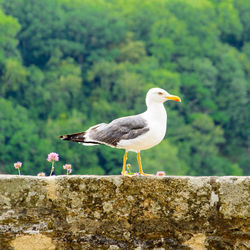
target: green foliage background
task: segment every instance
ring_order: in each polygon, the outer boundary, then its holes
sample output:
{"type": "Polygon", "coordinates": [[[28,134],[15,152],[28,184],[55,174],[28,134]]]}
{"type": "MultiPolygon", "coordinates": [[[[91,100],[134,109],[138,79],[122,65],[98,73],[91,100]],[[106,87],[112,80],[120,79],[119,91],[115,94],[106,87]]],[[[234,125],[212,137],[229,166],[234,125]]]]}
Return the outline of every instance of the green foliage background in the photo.
{"type": "MultiPolygon", "coordinates": [[[[144,98],[148,89],[157,86],[183,98],[181,103],[168,102],[166,106],[168,113],[168,129],[166,139],[157,147],[141,153],[145,171],[151,173],[162,170],[168,174],[181,175],[249,175],[249,99],[250,57],[250,1],[240,0],[126,0],[0,0],[0,173],[17,173],[12,164],[18,160],[23,162],[22,173],[34,175],[42,171],[49,173],[49,164],[46,160],[47,154],[53,151],[60,154],[60,162],[56,164],[56,174],[64,173],[62,167],[63,163],[72,163],[73,174],[120,174],[123,151],[105,147],[84,147],[78,144],[60,141],[57,135],[82,131],[97,123],[108,122],[117,117],[143,112],[145,108],[144,98]]],[[[134,153],[129,153],[129,162],[133,164],[133,170],[138,171],[134,153]]]]}

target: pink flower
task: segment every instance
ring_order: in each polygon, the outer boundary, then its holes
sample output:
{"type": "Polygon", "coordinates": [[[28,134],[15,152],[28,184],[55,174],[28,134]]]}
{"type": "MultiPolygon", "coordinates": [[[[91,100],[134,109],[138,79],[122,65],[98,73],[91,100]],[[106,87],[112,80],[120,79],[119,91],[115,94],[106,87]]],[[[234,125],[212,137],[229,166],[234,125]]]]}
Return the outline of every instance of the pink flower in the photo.
{"type": "Polygon", "coordinates": [[[66,169],[71,169],[71,164],[67,164],[63,165],[63,168],[66,169]]]}
{"type": "Polygon", "coordinates": [[[62,166],[64,167],[63,168],[67,170],[67,175],[71,173],[72,173],[72,167],[71,169],[72,165],[70,164],[66,164],[62,166]]]}
{"type": "Polygon", "coordinates": [[[19,162],[14,163],[14,167],[17,169],[21,168],[22,164],[22,162],[21,162],[17,161],[19,162]]]}
{"type": "Polygon", "coordinates": [[[51,176],[54,170],[54,163],[57,161],[59,161],[59,154],[58,154],[54,152],[53,152],[49,154],[48,153],[48,158],[47,159],[50,163],[51,161],[51,169],[50,176],[51,176]]]}
{"type": "Polygon", "coordinates": [[[45,173],[43,172],[41,172],[36,175],[39,177],[45,177],[45,173]]]}
{"type": "Polygon", "coordinates": [[[59,161],[59,154],[58,154],[54,152],[53,152],[49,154],[48,153],[48,158],[46,159],[50,162],[57,161],[59,161]]]}
{"type": "Polygon", "coordinates": [[[18,170],[19,176],[22,175],[20,173],[20,169],[22,165],[22,162],[17,161],[19,162],[14,163],[14,167],[18,170]]]}
{"type": "Polygon", "coordinates": [[[165,172],[163,171],[158,171],[156,174],[156,176],[166,176],[165,172]]]}

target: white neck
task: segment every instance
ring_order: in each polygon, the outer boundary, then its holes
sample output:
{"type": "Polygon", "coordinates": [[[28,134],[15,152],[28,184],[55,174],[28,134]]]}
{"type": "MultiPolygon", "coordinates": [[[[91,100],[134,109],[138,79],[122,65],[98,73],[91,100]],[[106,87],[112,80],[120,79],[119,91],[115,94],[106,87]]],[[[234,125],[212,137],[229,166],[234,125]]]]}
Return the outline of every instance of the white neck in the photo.
{"type": "Polygon", "coordinates": [[[147,109],[145,113],[155,120],[160,120],[166,123],[167,121],[167,114],[164,106],[163,103],[153,102],[149,103],[147,103],[147,109]]]}

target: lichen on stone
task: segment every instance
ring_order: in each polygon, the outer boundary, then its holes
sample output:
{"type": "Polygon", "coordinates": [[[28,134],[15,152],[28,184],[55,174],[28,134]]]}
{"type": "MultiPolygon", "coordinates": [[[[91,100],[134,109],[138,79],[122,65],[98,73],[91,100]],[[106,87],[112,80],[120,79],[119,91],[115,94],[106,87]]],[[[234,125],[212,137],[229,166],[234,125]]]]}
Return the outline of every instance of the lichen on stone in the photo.
{"type": "Polygon", "coordinates": [[[249,177],[160,177],[140,177],[108,176],[62,176],[41,178],[28,176],[19,177],[6,175],[0,175],[0,249],[22,249],[21,246],[28,246],[32,249],[40,249],[35,242],[39,242],[46,249],[184,249],[216,249],[215,246],[221,246],[227,249],[243,249],[248,246],[249,234],[249,177]]]}

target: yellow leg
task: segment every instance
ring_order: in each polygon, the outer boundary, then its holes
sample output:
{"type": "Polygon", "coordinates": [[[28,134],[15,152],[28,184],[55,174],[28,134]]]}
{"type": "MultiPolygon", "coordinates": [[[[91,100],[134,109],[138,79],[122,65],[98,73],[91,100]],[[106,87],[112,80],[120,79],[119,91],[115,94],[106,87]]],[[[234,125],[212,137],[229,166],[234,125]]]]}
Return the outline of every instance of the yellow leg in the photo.
{"type": "Polygon", "coordinates": [[[127,152],[126,150],[123,158],[123,168],[121,173],[122,175],[126,175],[125,172],[126,166],[127,156],[127,152]]]}
{"type": "Polygon", "coordinates": [[[138,152],[137,155],[137,159],[139,167],[139,173],[140,175],[149,176],[154,176],[150,174],[145,174],[143,171],[141,161],[140,152],[138,152]]]}
{"type": "Polygon", "coordinates": [[[139,167],[139,174],[143,174],[143,171],[141,161],[140,152],[138,152],[137,155],[137,159],[139,167]]]}

